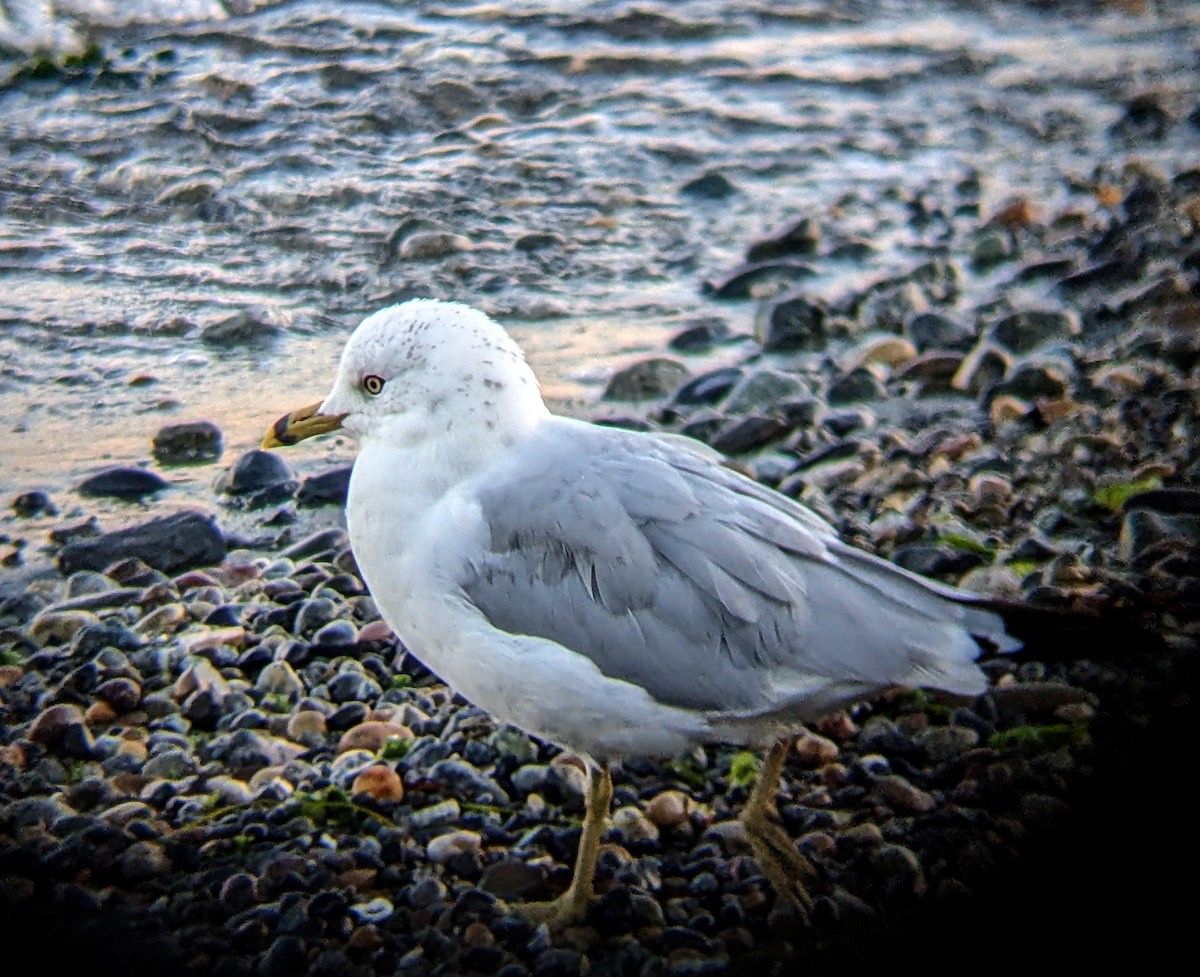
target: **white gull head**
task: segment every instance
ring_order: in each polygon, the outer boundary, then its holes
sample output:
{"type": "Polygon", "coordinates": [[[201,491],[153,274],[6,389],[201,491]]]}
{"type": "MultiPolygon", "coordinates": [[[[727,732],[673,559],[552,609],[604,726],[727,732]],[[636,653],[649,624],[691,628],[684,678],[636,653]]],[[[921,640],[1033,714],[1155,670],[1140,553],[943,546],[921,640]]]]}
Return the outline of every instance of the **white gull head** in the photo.
{"type": "Polygon", "coordinates": [[[432,438],[489,442],[501,448],[527,433],[548,415],[535,378],[516,343],[487,314],[462,304],[418,298],[374,313],[361,323],[345,346],[335,384],[318,411],[322,415],[344,415],[340,427],[359,438],[364,446],[383,440],[399,448],[432,438]]]}

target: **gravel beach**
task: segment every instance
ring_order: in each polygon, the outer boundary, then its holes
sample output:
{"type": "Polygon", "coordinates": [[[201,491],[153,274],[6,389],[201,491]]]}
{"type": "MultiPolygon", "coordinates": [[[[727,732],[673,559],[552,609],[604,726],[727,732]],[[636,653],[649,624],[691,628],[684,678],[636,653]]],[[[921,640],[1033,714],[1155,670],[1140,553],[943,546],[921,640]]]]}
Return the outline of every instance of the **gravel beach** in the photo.
{"type": "MultiPolygon", "coordinates": [[[[351,448],[336,439],[305,454],[261,453],[248,435],[296,404],[244,392],[234,412],[202,399],[203,422],[143,407],[135,363],[61,384],[48,414],[64,418],[114,385],[117,413],[139,440],[84,472],[71,466],[72,444],[30,409],[3,416],[13,435],[0,533],[0,912],[5,948],[82,972],[256,975],[466,974],[547,977],[828,973],[879,967],[1053,971],[1129,959],[1152,967],[1186,938],[1197,851],[1188,791],[1200,625],[1200,92],[1190,73],[1108,75],[1109,61],[1036,84],[1005,53],[914,44],[905,50],[920,92],[977,85],[974,114],[931,115],[932,139],[901,100],[905,129],[856,129],[854,149],[890,162],[869,188],[796,204],[770,194],[790,178],[780,133],[798,119],[749,120],[738,152],[656,141],[673,198],[590,199],[591,242],[556,209],[540,231],[451,216],[466,198],[459,168],[444,199],[426,187],[435,219],[409,225],[394,209],[386,261],[343,255],[261,286],[292,298],[303,327],[267,316],[218,320],[212,298],[172,337],[127,318],[114,334],[78,321],[48,343],[39,296],[71,262],[30,265],[22,220],[6,224],[0,261],[15,292],[2,406],[29,401],[39,363],[117,335],[114,357],[141,336],[162,383],[203,385],[213,361],[252,377],[251,360],[319,359],[267,385],[317,400],[352,316],[411,293],[475,300],[522,323],[557,322],[548,349],[570,336],[569,281],[589,324],[632,314],[659,324],[587,358],[606,336],[595,324],[576,355],[603,375],[565,391],[574,412],[608,424],[683,433],[718,448],[743,470],[828,517],[845,539],[919,573],[989,595],[1097,617],[1106,627],[1065,630],[987,667],[993,688],[972,702],[906,689],[814,724],[787,762],[779,817],[821,874],[810,924],[776,901],[736,825],[758,760],[727,746],[617,768],[612,818],[587,925],[551,933],[510,912],[510,903],[553,897],[568,884],[583,806],[581,765],[459,699],[398,645],[359,578],[341,517],[351,448]],[[1004,160],[1029,160],[1020,185],[966,161],[993,151],[1007,93],[1004,160]],[[924,168],[943,140],[960,147],[944,169],[924,168]],[[211,351],[189,365],[164,356],[168,345],[211,351]],[[60,459],[53,463],[29,446],[49,433],[60,459]],[[287,356],[245,341],[266,328],[287,356]],[[308,313],[327,297],[329,322],[308,313]]],[[[546,73],[567,73],[601,133],[613,120],[588,80],[602,72],[638,79],[663,73],[665,51],[727,37],[749,43],[806,15],[768,5],[726,27],[702,3],[676,13],[616,5],[591,15],[442,12],[461,31],[517,32],[603,35],[567,68],[546,58],[505,63],[526,84],[498,106],[487,84],[421,75],[439,125],[406,124],[487,160],[513,148],[476,119],[493,110],[516,132],[558,122],[546,73]],[[601,64],[602,52],[626,39],[636,50],[601,64]]],[[[1200,16],[1125,3],[1075,3],[1051,15],[1037,5],[946,4],[933,12],[1031,35],[1039,23],[1196,61],[1200,16]]],[[[126,28],[123,58],[144,72],[163,35],[201,46],[264,36],[287,14],[274,6],[217,28],[126,28]]],[[[48,79],[22,67],[0,90],[10,107],[107,91],[102,68],[76,61],[48,79]]],[[[728,52],[703,67],[785,101],[808,83],[792,75],[769,78],[728,52]]],[[[223,189],[185,193],[180,183],[163,206],[192,208],[171,233],[187,233],[201,204],[232,235],[223,189]]],[[[343,52],[312,57],[331,92],[373,73],[343,52]]],[[[848,3],[810,12],[824,30],[867,29],[873,16],[848,3]]],[[[282,223],[240,236],[230,248],[281,247],[282,223]]],[[[541,192],[570,177],[560,155],[529,177],[541,192]]],[[[506,162],[486,199],[519,191],[506,162]]],[[[294,12],[284,59],[303,59],[294,12]]],[[[355,198],[348,239],[376,202],[355,198]]],[[[227,114],[217,129],[210,142],[241,139],[227,114]]],[[[151,295],[154,320],[179,299],[151,295]]],[[[854,85],[885,99],[886,79],[854,85]]],[[[95,33],[112,59],[117,35],[95,33]]],[[[6,188],[6,215],[23,199],[6,188]]]]}

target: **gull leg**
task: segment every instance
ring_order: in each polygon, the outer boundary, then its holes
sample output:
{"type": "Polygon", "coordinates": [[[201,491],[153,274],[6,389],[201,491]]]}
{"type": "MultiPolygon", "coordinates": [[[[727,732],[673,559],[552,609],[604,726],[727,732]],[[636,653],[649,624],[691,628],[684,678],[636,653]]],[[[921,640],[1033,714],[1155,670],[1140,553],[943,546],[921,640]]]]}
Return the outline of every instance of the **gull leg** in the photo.
{"type": "Polygon", "coordinates": [[[536,922],[545,922],[552,926],[563,926],[581,922],[594,893],[593,884],[601,837],[611,804],[613,788],[609,765],[605,762],[590,769],[584,823],[571,884],[561,896],[551,902],[529,903],[513,907],[516,912],[536,922]]]}
{"type": "Polygon", "coordinates": [[[798,851],[793,841],[782,828],[770,819],[779,785],[783,764],[792,745],[791,738],[775,743],[768,752],[756,783],[749,797],[741,818],[742,824],[760,867],[780,897],[788,899],[806,919],[813,900],[805,887],[805,880],[815,880],[818,874],[811,862],[798,851]]]}

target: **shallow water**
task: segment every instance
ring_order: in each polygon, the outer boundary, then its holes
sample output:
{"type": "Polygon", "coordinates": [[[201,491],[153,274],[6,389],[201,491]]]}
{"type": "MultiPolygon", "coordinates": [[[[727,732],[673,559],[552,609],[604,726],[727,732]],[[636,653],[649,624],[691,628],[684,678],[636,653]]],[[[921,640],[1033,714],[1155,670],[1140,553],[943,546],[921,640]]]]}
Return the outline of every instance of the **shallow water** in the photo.
{"type": "MultiPolygon", "coordinates": [[[[1200,14],[1195,4],[1079,3],[1057,13],[1018,3],[740,3],[704,0],[671,4],[266,3],[172,4],[70,3],[82,16],[0,21],[0,156],[0,494],[40,487],[59,493],[99,466],[147,462],[153,435],[166,422],[206,417],[226,432],[226,459],[252,446],[278,413],[321,397],[347,333],[365,313],[413,294],[466,300],[502,317],[526,348],[550,398],[570,411],[594,401],[612,367],[654,350],[687,323],[716,315],[738,333],[753,328],[753,302],[715,303],[699,287],[740,263],[747,242],[806,213],[871,243],[870,255],[817,261],[818,276],[805,286],[829,296],[918,260],[937,246],[939,229],[910,220],[913,202],[978,176],[981,214],[1020,193],[1050,213],[1081,183],[1137,159],[1169,169],[1196,160],[1197,127],[1181,122],[1161,141],[1145,146],[1111,131],[1137,93],[1165,90],[1183,116],[1195,110],[1200,14]],[[38,44],[66,49],[97,41],[109,67],[41,81],[16,74],[38,44]],[[259,344],[215,347],[199,339],[200,329],[243,308],[282,330],[259,344]],[[426,230],[463,235],[471,249],[434,258],[405,257],[403,242],[426,230]],[[681,192],[690,179],[709,171],[725,175],[734,192],[718,199],[681,192]]],[[[168,471],[185,497],[207,491],[219,465],[168,471]]],[[[309,447],[308,459],[347,454],[344,444],[309,447]]]]}

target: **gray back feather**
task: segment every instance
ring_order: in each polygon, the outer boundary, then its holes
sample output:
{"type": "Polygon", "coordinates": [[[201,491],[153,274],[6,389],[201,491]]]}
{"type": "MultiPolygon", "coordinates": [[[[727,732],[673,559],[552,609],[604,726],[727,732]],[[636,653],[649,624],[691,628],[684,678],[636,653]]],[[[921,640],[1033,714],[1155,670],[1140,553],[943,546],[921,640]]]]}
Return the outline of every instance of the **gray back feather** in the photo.
{"type": "MultiPolygon", "coordinates": [[[[966,631],[967,612],[953,589],[938,587],[838,541],[830,526],[806,508],[684,447],[650,436],[556,419],[473,484],[490,535],[489,546],[469,563],[461,582],[464,591],[496,628],[553,640],[591,659],[605,675],[638,684],[662,703],[724,715],[776,713],[804,715],[806,701],[823,684],[860,693],[898,683],[926,684],[970,692],[982,678],[971,663],[979,650],[966,631]]],[[[1002,629],[998,619],[973,609],[985,631],[1002,629]]]]}

